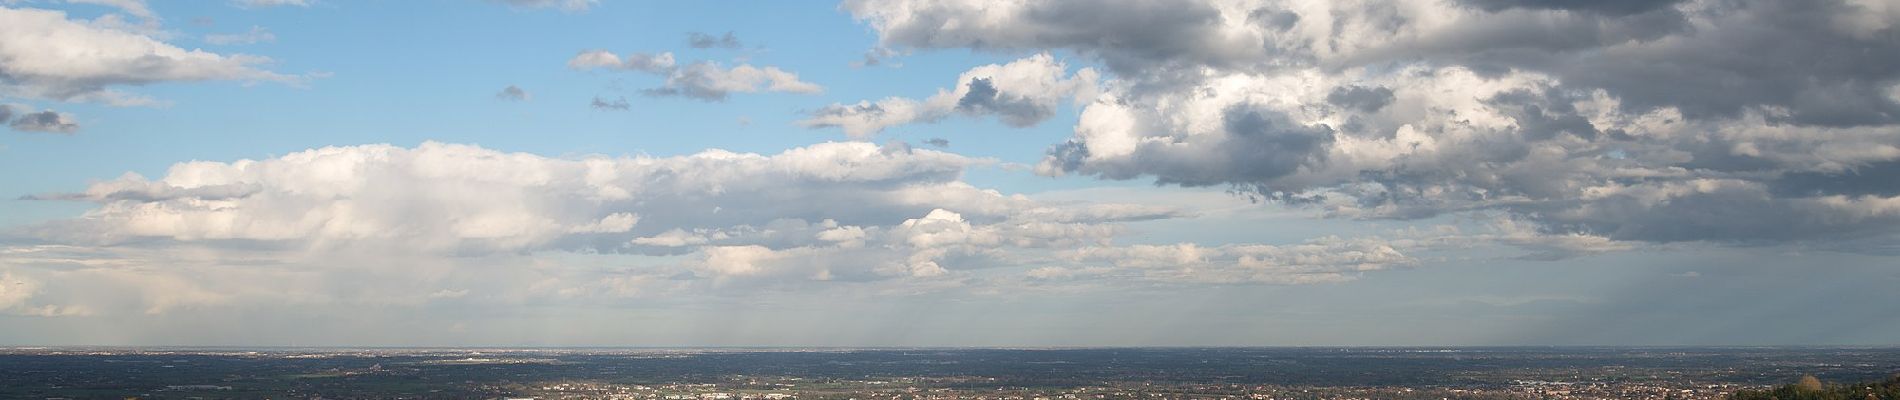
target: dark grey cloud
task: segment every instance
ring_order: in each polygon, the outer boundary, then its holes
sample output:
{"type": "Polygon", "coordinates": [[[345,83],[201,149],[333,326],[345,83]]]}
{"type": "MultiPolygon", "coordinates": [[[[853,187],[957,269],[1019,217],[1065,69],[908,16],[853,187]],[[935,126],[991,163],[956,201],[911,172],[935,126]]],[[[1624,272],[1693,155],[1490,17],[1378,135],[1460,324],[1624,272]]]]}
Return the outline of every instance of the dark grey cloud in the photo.
{"type": "Polygon", "coordinates": [[[1518,132],[1528,140],[1547,140],[1561,134],[1573,135],[1584,140],[1595,140],[1599,132],[1587,118],[1578,114],[1573,102],[1579,99],[1572,93],[1568,96],[1553,89],[1548,89],[1540,93],[1533,93],[1527,90],[1519,90],[1503,93],[1488,99],[1487,103],[1516,121],[1518,132]]]}
{"type": "Polygon", "coordinates": [[[1013,96],[1002,93],[993,85],[990,78],[973,78],[967,84],[968,92],[957,101],[957,110],[973,115],[993,114],[1010,126],[1019,127],[1031,126],[1049,118],[1055,110],[1042,102],[1023,96],[1013,96]]]}
{"type": "Polygon", "coordinates": [[[1567,207],[1549,203],[1523,207],[1525,212],[1545,211],[1551,214],[1542,217],[1547,229],[1556,232],[1588,232],[1616,239],[1656,242],[1712,241],[1751,242],[1769,242],[1791,240],[1807,237],[1828,237],[1864,233],[1870,223],[1885,223],[1877,220],[1854,222],[1827,220],[1843,216],[1797,201],[1786,201],[1769,196],[1765,190],[1747,185],[1724,183],[1671,197],[1668,202],[1657,202],[1637,195],[1618,195],[1590,201],[1583,207],[1567,207]]]}
{"type": "Polygon", "coordinates": [[[9,128],[18,131],[66,134],[76,133],[80,126],[68,115],[50,110],[21,114],[8,123],[9,128]]]}
{"type": "Polygon", "coordinates": [[[1582,11],[1616,15],[1627,15],[1654,11],[1671,7],[1684,1],[1682,0],[1460,0],[1464,3],[1488,11],[1497,11],[1516,8],[1529,9],[1582,11]]]}
{"type": "Polygon", "coordinates": [[[594,97],[589,106],[597,110],[625,111],[630,109],[630,103],[624,98],[617,98],[609,100],[598,97],[594,97]]]}
{"type": "Polygon", "coordinates": [[[1340,106],[1367,112],[1377,111],[1394,101],[1393,90],[1383,87],[1343,86],[1333,90],[1326,98],[1329,103],[1340,106]]]}
{"type": "Polygon", "coordinates": [[[1611,90],[1634,112],[1669,105],[1693,116],[1731,116],[1760,107],[1787,107],[1786,122],[1835,126],[1895,123],[1900,107],[1885,91],[1900,78],[1900,32],[1890,27],[1872,27],[1860,32],[1841,28],[1838,17],[1860,13],[1858,6],[1843,0],[1808,2],[1754,0],[1699,3],[1690,16],[1675,7],[1679,1],[1631,0],[1471,0],[1482,15],[1452,26],[1427,30],[1413,17],[1390,5],[1336,5],[1332,36],[1300,37],[1277,27],[1307,22],[1291,11],[1265,5],[1240,17],[1267,25],[1268,31],[1241,35],[1221,31],[1221,11],[1201,2],[1125,0],[1110,8],[1094,2],[1063,0],[992,9],[1009,11],[985,15],[983,7],[878,7],[871,2],[846,2],[846,9],[877,24],[880,16],[907,12],[905,21],[881,26],[885,45],[915,48],[971,48],[991,50],[1069,48],[1103,59],[1115,73],[1139,83],[1168,88],[1203,77],[1199,67],[1258,72],[1293,67],[1345,68],[1357,65],[1420,62],[1461,65],[1481,71],[1536,71],[1557,75],[1570,86],[1611,90]],[[1706,21],[1706,27],[1692,28],[1688,18],[1706,21]],[[1787,60],[1825,60],[1814,64],[1787,60]]]}
{"type": "Polygon", "coordinates": [[[515,101],[525,101],[530,99],[531,95],[523,89],[514,85],[509,85],[495,94],[495,97],[502,100],[515,101]]]}
{"type": "Polygon", "coordinates": [[[964,96],[958,100],[958,107],[962,109],[970,109],[982,107],[995,102],[995,97],[1000,93],[991,82],[989,78],[972,78],[967,85],[968,90],[964,96]]]}
{"type": "MultiPolygon", "coordinates": [[[[1889,125],[1900,121],[1900,106],[1887,89],[1900,80],[1900,33],[1891,27],[1845,27],[1840,22],[1864,11],[1848,1],[1791,2],[1767,0],[1697,3],[1693,16],[1667,6],[1636,13],[1535,11],[1523,6],[1502,9],[1472,23],[1370,49],[1346,61],[1357,64],[1422,60],[1460,65],[1484,71],[1532,71],[1555,75],[1573,89],[1602,89],[1619,98],[1626,112],[1643,112],[1669,106],[1692,118],[1733,118],[1755,110],[1776,109],[1775,122],[1823,126],[1889,125]]],[[[1634,2],[1575,2],[1617,7],[1634,2]]]]}
{"type": "Polygon", "coordinates": [[[914,19],[905,24],[885,26],[880,32],[882,42],[888,46],[931,49],[954,48],[972,48],[982,50],[1035,50],[1055,48],[1072,48],[1088,52],[1103,59],[1114,71],[1131,74],[1182,61],[1194,62],[1239,61],[1254,51],[1230,47],[1235,43],[1208,39],[1217,37],[1220,12],[1207,3],[1157,0],[1120,1],[1110,7],[1094,1],[1062,0],[1024,3],[1013,13],[984,15],[982,6],[974,5],[932,7],[925,5],[904,5],[866,0],[847,0],[841,7],[862,18],[880,15],[903,15],[914,19]],[[983,21],[992,23],[966,24],[957,21],[983,21]],[[1007,18],[999,21],[988,20],[997,16],[1007,18]]]}
{"type": "Polygon", "coordinates": [[[55,200],[108,202],[113,201],[158,202],[183,199],[196,200],[226,200],[241,199],[256,193],[261,189],[256,184],[225,184],[186,188],[168,185],[145,183],[143,184],[121,184],[109,187],[98,187],[98,191],[86,193],[54,193],[23,196],[21,200],[55,200]]]}
{"type": "Polygon", "coordinates": [[[1059,106],[1065,101],[1080,105],[1093,100],[1100,92],[1099,73],[1092,68],[1080,68],[1070,73],[1067,64],[1046,53],[1040,53],[1006,63],[977,66],[959,75],[953,87],[939,90],[936,95],[923,99],[888,97],[874,102],[866,100],[852,104],[836,103],[808,114],[811,118],[801,121],[801,125],[814,128],[840,127],[848,136],[859,137],[872,135],[892,126],[914,123],[932,123],[956,114],[972,117],[994,116],[1011,127],[1033,126],[1054,116],[1059,106]]]}
{"type": "Polygon", "coordinates": [[[1866,165],[1852,167],[1838,171],[1810,171],[1788,172],[1768,182],[1769,188],[1776,196],[1789,197],[1812,197],[1838,195],[1853,196],[1878,196],[1887,197],[1900,196],[1900,160],[1871,163],[1866,165]]]}
{"type": "Polygon", "coordinates": [[[878,47],[865,51],[860,60],[849,63],[854,67],[871,67],[889,64],[894,67],[902,67],[901,62],[892,62],[892,59],[898,55],[896,52],[887,48],[878,47]]]}
{"type": "Polygon", "coordinates": [[[717,48],[728,49],[737,49],[743,47],[742,42],[737,38],[733,32],[729,31],[721,35],[717,36],[701,32],[691,32],[687,34],[687,43],[689,47],[701,49],[717,48]]]}
{"type": "Polygon", "coordinates": [[[922,142],[933,147],[940,148],[948,148],[950,145],[950,141],[946,139],[942,138],[937,138],[933,137],[925,140],[922,142]]]}
{"type": "Polygon", "coordinates": [[[1689,117],[1731,117],[1767,106],[1786,110],[1786,114],[1772,117],[1778,122],[1826,126],[1890,125],[1900,121],[1900,106],[1887,89],[1900,81],[1900,31],[1890,26],[1856,33],[1837,24],[1838,20],[1863,11],[1844,1],[1791,2],[1763,0],[1726,3],[1706,11],[1714,26],[1673,36],[1672,40],[1638,48],[1613,48],[1600,52],[1581,52],[1533,61],[1528,67],[1546,69],[1562,75],[1575,86],[1604,88],[1624,99],[1626,109],[1642,110],[1666,106],[1679,108],[1689,117]]]}
{"type": "Polygon", "coordinates": [[[1293,27],[1299,22],[1300,16],[1296,13],[1283,10],[1274,10],[1262,8],[1263,9],[1257,9],[1248,14],[1248,21],[1279,31],[1284,31],[1293,27]]]}
{"type": "Polygon", "coordinates": [[[1071,169],[1111,179],[1131,179],[1143,176],[1153,176],[1157,183],[1190,186],[1208,186],[1234,183],[1237,175],[1255,181],[1268,181],[1289,175],[1304,167],[1313,167],[1325,162],[1327,149],[1335,139],[1335,132],[1328,126],[1304,126],[1289,121],[1284,114],[1241,103],[1223,111],[1220,135],[1184,135],[1167,138],[1171,145],[1141,147],[1133,155],[1112,163],[1085,164],[1092,157],[1084,143],[1072,142],[1051,149],[1052,159],[1071,169]]]}

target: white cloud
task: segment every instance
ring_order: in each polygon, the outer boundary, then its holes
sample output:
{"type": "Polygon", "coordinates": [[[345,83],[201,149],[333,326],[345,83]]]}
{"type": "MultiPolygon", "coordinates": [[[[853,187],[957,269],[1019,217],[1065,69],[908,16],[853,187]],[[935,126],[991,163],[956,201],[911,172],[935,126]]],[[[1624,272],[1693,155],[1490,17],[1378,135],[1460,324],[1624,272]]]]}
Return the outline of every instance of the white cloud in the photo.
{"type": "Polygon", "coordinates": [[[593,69],[617,69],[659,73],[670,71],[676,67],[673,53],[665,52],[651,54],[645,53],[628,53],[625,58],[603,50],[590,50],[582,52],[571,58],[567,64],[569,68],[580,70],[593,69]]]}
{"type": "Polygon", "coordinates": [[[233,0],[232,4],[242,8],[261,8],[291,6],[300,7],[308,7],[316,1],[314,0],[233,0]]]}
{"type": "Polygon", "coordinates": [[[822,93],[823,88],[818,85],[800,80],[796,74],[773,67],[759,67],[743,64],[728,68],[713,62],[698,62],[676,69],[669,74],[661,87],[647,90],[649,95],[679,96],[712,101],[723,100],[729,93],[778,92],[808,94],[822,93]]]}
{"type": "Polygon", "coordinates": [[[299,78],[257,68],[271,60],[263,57],[244,55],[223,55],[200,50],[185,50],[139,33],[67,19],[64,13],[57,11],[0,7],[0,61],[0,94],[66,101],[89,101],[120,105],[155,104],[156,100],[115,90],[116,86],[134,86],[161,82],[223,80],[295,82],[299,78]]]}
{"type": "MultiPolygon", "coordinates": [[[[1144,278],[1173,282],[1298,284],[1348,281],[1367,271],[1414,265],[1417,260],[1402,253],[1391,244],[1381,240],[1322,237],[1303,244],[1289,245],[1232,245],[1207,247],[1185,244],[1161,246],[1145,245],[1114,247],[1086,247],[1069,252],[1065,256],[1082,263],[1104,264],[1135,273],[1144,278]]],[[[1045,271],[1041,276],[1060,275],[1045,271]]]]}
{"type": "Polygon", "coordinates": [[[574,226],[569,228],[569,233],[622,233],[629,232],[639,220],[638,215],[623,212],[610,214],[595,222],[587,224],[574,226]]]}
{"type": "Polygon", "coordinates": [[[778,92],[812,94],[823,92],[822,86],[800,80],[797,74],[771,66],[757,67],[748,64],[726,67],[716,62],[702,61],[678,66],[671,52],[652,53],[630,53],[623,56],[601,50],[591,50],[579,53],[568,61],[568,68],[580,70],[600,69],[642,72],[662,76],[666,79],[661,86],[644,90],[646,94],[656,96],[680,96],[709,101],[722,101],[731,93],[778,92]]]}
{"type": "Polygon", "coordinates": [[[897,291],[986,290],[1018,284],[1026,277],[1054,277],[1045,267],[1062,267],[1070,281],[1117,285],[1190,282],[1291,284],[1352,279],[1362,272],[1411,263],[1399,247],[1379,247],[1375,238],[1288,246],[1240,245],[1210,247],[1206,263],[1171,267],[1126,263],[1150,247],[1117,245],[1127,222],[1189,216],[1170,206],[1042,201],[974,187],[958,179],[965,169],[989,162],[943,152],[869,143],[824,143],[767,155],[710,150],[691,155],[557,158],[432,142],[412,148],[378,145],[318,148],[260,160],[179,162],[156,180],[132,174],[93,184],[85,192],[34,196],[38,199],[96,202],[83,217],[40,224],[21,233],[50,245],[0,245],[0,270],[39,284],[28,292],[3,292],[15,311],[54,310],[105,314],[291,305],[377,304],[414,305],[436,302],[487,302],[499,307],[534,302],[590,303],[721,290],[828,290],[833,287],[878,287],[897,291]]]}
{"type": "Polygon", "coordinates": [[[277,38],[272,32],[260,26],[254,26],[249,30],[243,33],[225,34],[209,34],[204,37],[206,43],[217,45],[236,45],[253,44],[267,42],[274,42],[277,38]]]}
{"type": "Polygon", "coordinates": [[[0,314],[48,317],[84,316],[93,314],[88,307],[73,305],[34,304],[34,296],[40,292],[42,283],[22,276],[16,276],[11,271],[0,270],[0,314]]]}
{"type": "Polygon", "coordinates": [[[38,286],[38,282],[31,282],[14,277],[10,272],[0,272],[0,310],[14,309],[19,307],[32,297],[38,286]]]}
{"type": "MultiPolygon", "coordinates": [[[[651,209],[733,201],[753,207],[763,206],[736,192],[795,198],[862,195],[889,196],[890,191],[920,184],[942,185],[975,160],[945,153],[924,151],[888,154],[869,144],[821,144],[772,156],[711,151],[686,157],[554,159],[524,154],[506,154],[471,146],[431,143],[412,149],[380,145],[315,149],[260,161],[182,163],[175,166],[162,179],[150,180],[134,175],[93,185],[86,193],[66,196],[101,202],[101,207],[72,227],[89,227],[93,239],[157,237],[191,241],[233,239],[307,242],[317,246],[394,246],[431,251],[519,251],[550,247],[570,232],[625,232],[639,220],[653,221],[651,209]]],[[[790,204],[747,212],[771,214],[815,208],[790,204]]],[[[713,212],[697,206],[693,214],[713,212]]],[[[666,213],[683,216],[678,209],[666,213]]]]}
{"type": "Polygon", "coordinates": [[[516,7],[529,8],[554,8],[570,12],[578,12],[587,11],[599,2],[596,0],[490,0],[493,1],[503,3],[516,7]]]}
{"type": "MultiPolygon", "coordinates": [[[[676,228],[653,236],[634,238],[629,242],[633,244],[664,247],[680,247],[705,244],[711,240],[706,233],[689,233],[682,229],[676,228]]],[[[718,239],[723,239],[725,234],[715,231],[709,235],[719,235],[718,239]]]]}
{"type": "Polygon", "coordinates": [[[147,3],[143,0],[63,0],[68,3],[101,5],[118,9],[127,14],[144,19],[149,20],[157,18],[157,15],[152,11],[147,3]]]}

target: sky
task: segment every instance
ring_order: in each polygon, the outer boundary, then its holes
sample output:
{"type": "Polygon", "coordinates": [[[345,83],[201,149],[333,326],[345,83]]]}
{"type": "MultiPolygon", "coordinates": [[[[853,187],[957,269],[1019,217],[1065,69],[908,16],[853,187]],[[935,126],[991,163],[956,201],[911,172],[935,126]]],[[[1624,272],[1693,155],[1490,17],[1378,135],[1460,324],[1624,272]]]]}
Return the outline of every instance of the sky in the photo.
{"type": "Polygon", "coordinates": [[[1900,145],[1900,4],[1884,0],[1399,0],[915,0],[636,2],[580,0],[347,1],[343,0],[0,0],[0,345],[433,346],[1196,346],[1900,345],[1900,145]]]}

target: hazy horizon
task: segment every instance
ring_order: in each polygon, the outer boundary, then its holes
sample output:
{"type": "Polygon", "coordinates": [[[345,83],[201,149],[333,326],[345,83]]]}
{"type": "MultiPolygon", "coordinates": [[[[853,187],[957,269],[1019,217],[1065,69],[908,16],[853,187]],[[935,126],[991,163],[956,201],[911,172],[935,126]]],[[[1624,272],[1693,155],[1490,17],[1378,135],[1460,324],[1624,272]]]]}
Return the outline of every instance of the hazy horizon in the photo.
{"type": "Polygon", "coordinates": [[[1352,1],[1252,0],[701,2],[653,3],[604,0],[262,1],[0,0],[0,241],[0,347],[65,346],[1093,348],[1148,347],[1609,347],[1900,346],[1900,131],[1900,7],[1886,0],[1352,1]]]}

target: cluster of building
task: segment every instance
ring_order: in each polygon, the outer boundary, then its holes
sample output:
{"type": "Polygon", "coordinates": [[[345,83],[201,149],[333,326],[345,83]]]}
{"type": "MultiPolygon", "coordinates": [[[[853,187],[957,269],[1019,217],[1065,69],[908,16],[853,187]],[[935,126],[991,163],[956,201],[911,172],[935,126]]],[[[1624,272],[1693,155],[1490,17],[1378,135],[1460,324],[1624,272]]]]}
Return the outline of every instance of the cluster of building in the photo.
{"type": "Polygon", "coordinates": [[[1760,387],[1735,384],[1720,383],[1698,384],[1691,383],[1679,384],[1613,382],[1564,382],[1542,381],[1519,381],[1510,389],[1514,392],[1538,399],[1620,399],[1643,400],[1711,400],[1726,399],[1730,394],[1742,389],[1755,389],[1760,387]]]}
{"type": "Polygon", "coordinates": [[[1161,399],[1305,400],[1310,399],[1406,399],[1431,400],[1464,399],[1552,399],[1718,400],[1746,386],[1730,384],[1670,384],[1630,382],[1590,382],[1518,381],[1510,385],[1482,387],[1316,386],[1228,385],[1177,385],[1150,383],[1110,384],[1098,386],[1055,388],[1006,387],[970,387],[967,380],[957,387],[931,387],[927,379],[901,379],[908,382],[876,381],[846,381],[800,388],[787,384],[762,384],[756,380],[729,385],[707,384],[634,385],[588,382],[564,382],[538,385],[527,389],[511,388],[540,400],[595,399],[634,400],[773,400],[794,399],[907,400],[1062,400],[1161,399]]]}

